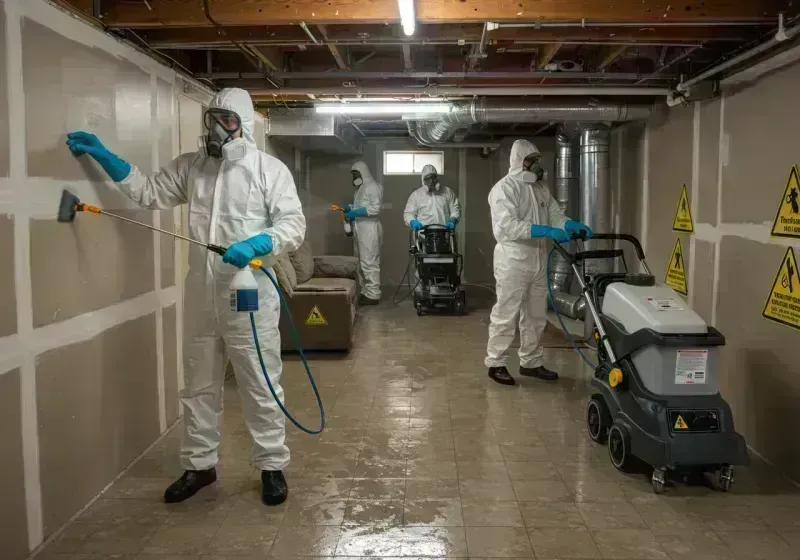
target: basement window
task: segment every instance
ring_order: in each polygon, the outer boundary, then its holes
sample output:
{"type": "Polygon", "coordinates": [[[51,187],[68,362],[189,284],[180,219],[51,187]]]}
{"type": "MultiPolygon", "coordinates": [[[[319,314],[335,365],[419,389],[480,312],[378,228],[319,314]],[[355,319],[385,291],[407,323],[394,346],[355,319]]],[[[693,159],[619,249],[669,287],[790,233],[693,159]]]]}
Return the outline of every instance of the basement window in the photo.
{"type": "Polygon", "coordinates": [[[430,151],[385,151],[383,159],[383,175],[413,175],[421,173],[424,166],[429,164],[435,167],[439,175],[443,175],[444,152],[430,151]]]}

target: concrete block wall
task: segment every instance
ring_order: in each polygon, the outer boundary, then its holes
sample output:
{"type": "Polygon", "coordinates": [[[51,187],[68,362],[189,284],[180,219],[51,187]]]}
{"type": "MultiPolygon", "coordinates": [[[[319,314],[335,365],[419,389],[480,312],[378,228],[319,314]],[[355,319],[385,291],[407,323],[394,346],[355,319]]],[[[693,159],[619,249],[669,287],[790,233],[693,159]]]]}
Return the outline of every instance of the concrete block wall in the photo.
{"type": "Polygon", "coordinates": [[[88,202],[159,227],[172,228],[180,225],[180,212],[143,212],[122,196],[88,157],[74,159],[64,145],[66,132],[79,128],[97,133],[106,145],[145,170],[155,170],[179,153],[178,94],[208,96],[200,87],[186,84],[170,70],[139,52],[94,29],[43,0],[0,0],[0,262],[0,392],[0,555],[5,560],[21,560],[67,522],[143,453],[179,416],[177,393],[182,386],[181,319],[180,255],[171,239],[93,214],[79,215],[72,225],[54,221],[62,189],[66,187],[88,202]]]}
{"type": "Polygon", "coordinates": [[[614,148],[621,158],[622,180],[632,196],[621,199],[621,214],[634,217],[629,228],[642,239],[652,271],[662,280],[676,239],[680,238],[684,252],[690,303],[706,321],[721,330],[727,339],[720,364],[721,391],[733,408],[737,429],[746,437],[749,447],[796,481],[800,479],[800,357],[794,350],[800,331],[763,319],[761,314],[787,246],[800,247],[800,241],[769,236],[791,166],[800,163],[796,132],[800,127],[800,116],[796,110],[796,92],[800,84],[800,66],[795,65],[764,77],[742,89],[727,93],[715,100],[672,109],[646,123],[623,127],[613,133],[614,148]],[[683,183],[687,185],[696,234],[688,235],[670,231],[683,183]]]}

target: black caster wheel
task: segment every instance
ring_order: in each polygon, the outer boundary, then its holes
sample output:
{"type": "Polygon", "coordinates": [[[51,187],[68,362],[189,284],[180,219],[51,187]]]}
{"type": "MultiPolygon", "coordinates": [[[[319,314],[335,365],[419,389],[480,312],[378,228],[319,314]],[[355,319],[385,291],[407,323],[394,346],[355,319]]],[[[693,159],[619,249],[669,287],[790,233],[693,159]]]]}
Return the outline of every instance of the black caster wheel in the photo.
{"type": "Polygon", "coordinates": [[[626,428],[620,424],[615,423],[610,428],[607,434],[609,455],[612,465],[618,470],[622,472],[630,472],[633,461],[630,451],[630,439],[626,428]]]}
{"type": "MultiPolygon", "coordinates": [[[[464,315],[466,310],[465,308],[464,297],[458,296],[454,303],[454,313],[456,316],[460,316],[464,315]]],[[[462,294],[463,296],[463,291],[462,294]]]]}
{"type": "Polygon", "coordinates": [[[717,485],[718,489],[723,492],[728,492],[730,489],[734,481],[733,471],[733,467],[727,465],[722,467],[718,474],[717,485]]]}
{"type": "Polygon", "coordinates": [[[596,395],[592,397],[587,405],[586,416],[587,431],[591,440],[600,444],[605,444],[608,438],[608,434],[611,424],[611,417],[606,404],[602,397],[596,395]]]}
{"type": "Polygon", "coordinates": [[[418,316],[422,316],[424,315],[424,311],[423,307],[421,303],[418,303],[416,306],[416,311],[418,316]]]}
{"type": "Polygon", "coordinates": [[[666,484],[666,471],[663,469],[654,469],[651,478],[652,489],[655,494],[660,494],[664,493],[666,484]]]}

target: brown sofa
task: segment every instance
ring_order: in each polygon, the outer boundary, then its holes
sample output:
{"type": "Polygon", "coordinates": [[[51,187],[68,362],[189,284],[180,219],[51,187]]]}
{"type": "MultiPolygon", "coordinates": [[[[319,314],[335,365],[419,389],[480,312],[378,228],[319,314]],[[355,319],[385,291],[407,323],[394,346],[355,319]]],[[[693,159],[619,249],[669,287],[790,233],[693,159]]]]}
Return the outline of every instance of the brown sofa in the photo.
{"type": "MultiPolygon", "coordinates": [[[[304,350],[348,351],[351,347],[358,291],[356,270],[357,262],[355,257],[339,256],[313,256],[307,240],[300,249],[287,255],[282,256],[274,266],[276,276],[287,298],[287,303],[304,350]]],[[[297,345],[286,314],[282,309],[280,321],[281,346],[283,351],[297,351],[297,345]]]]}

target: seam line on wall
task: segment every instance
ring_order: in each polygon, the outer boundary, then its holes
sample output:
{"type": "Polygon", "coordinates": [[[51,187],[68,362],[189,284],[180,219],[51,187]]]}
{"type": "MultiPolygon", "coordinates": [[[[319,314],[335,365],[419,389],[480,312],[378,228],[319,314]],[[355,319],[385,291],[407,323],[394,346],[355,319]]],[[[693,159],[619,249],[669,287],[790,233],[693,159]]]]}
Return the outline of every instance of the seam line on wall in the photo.
{"type": "MultiPolygon", "coordinates": [[[[701,116],[699,103],[693,103],[693,110],[692,156],[690,208],[692,218],[696,221],[698,216],[697,212],[699,197],[699,160],[700,138],[700,123],[701,116]]],[[[696,235],[693,234],[689,236],[690,255],[689,256],[689,269],[687,281],[687,287],[690,306],[694,307],[695,297],[695,289],[696,239],[696,235]]]]}
{"type": "MultiPolygon", "coordinates": [[[[159,433],[163,433],[167,428],[166,414],[165,385],[163,355],[163,309],[160,303],[156,308],[155,315],[155,338],[157,361],[156,365],[157,387],[159,433]]],[[[159,158],[160,123],[158,119],[159,104],[158,77],[154,74],[150,74],[151,108],[150,117],[151,159],[152,171],[158,171],[160,163],[159,158]]],[[[161,291],[161,238],[163,234],[153,231],[151,235],[153,246],[154,291],[159,295],[161,291]]],[[[161,229],[161,212],[156,210],[153,214],[153,226],[161,229]]]]}
{"type": "Polygon", "coordinates": [[[640,240],[643,250],[646,256],[648,248],[647,236],[649,225],[649,163],[650,125],[649,121],[645,123],[643,145],[643,156],[642,205],[643,211],[641,227],[640,240]]]}
{"type": "MultiPolygon", "coordinates": [[[[720,99],[720,107],[717,172],[717,195],[716,220],[717,226],[721,231],[723,226],[722,219],[723,165],[723,156],[725,137],[725,108],[726,96],[723,94],[720,99]]],[[[712,324],[717,324],[717,314],[719,294],[720,266],[721,240],[721,235],[715,241],[715,248],[713,272],[712,307],[712,324]]]]}

